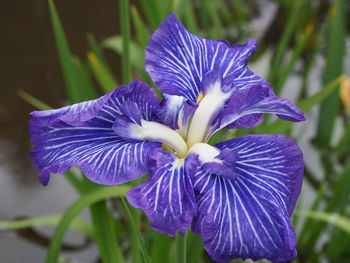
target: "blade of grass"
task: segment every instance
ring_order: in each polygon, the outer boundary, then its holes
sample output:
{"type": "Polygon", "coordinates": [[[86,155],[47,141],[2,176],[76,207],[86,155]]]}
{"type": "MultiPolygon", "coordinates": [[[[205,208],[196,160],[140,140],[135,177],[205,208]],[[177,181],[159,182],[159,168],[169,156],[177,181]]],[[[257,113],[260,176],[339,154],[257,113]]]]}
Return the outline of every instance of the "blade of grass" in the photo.
{"type": "Polygon", "coordinates": [[[41,110],[48,110],[52,109],[52,108],[40,100],[36,98],[28,93],[21,89],[18,89],[16,92],[19,97],[20,97],[29,104],[35,107],[36,109],[41,110]]]}
{"type": "Polygon", "coordinates": [[[185,263],[187,262],[186,251],[186,234],[183,236],[177,232],[175,238],[176,259],[175,263],[185,263]]]}
{"type": "Polygon", "coordinates": [[[292,9],[288,18],[287,23],[283,31],[283,33],[279,41],[271,61],[270,66],[268,77],[269,82],[273,85],[275,85],[277,81],[280,71],[280,69],[284,55],[286,52],[289,43],[292,37],[296,27],[298,20],[300,16],[302,4],[302,0],[298,0],[291,2],[292,9]]]}
{"type": "MultiPolygon", "coordinates": [[[[20,219],[13,220],[7,221],[0,221],[0,231],[18,230],[20,229],[37,227],[42,226],[57,226],[61,219],[62,219],[62,215],[58,214],[54,214],[45,216],[20,219]]],[[[82,234],[90,239],[94,239],[94,234],[92,225],[87,221],[80,218],[75,218],[69,227],[68,231],[72,230],[82,234]]]]}
{"type": "Polygon", "coordinates": [[[303,34],[293,49],[290,57],[286,65],[281,72],[276,85],[274,87],[274,91],[279,94],[281,90],[286,81],[293,69],[296,63],[300,57],[312,35],[314,30],[314,25],[309,24],[306,28],[303,34]]]}
{"type": "MultiPolygon", "coordinates": [[[[143,21],[142,20],[141,16],[137,9],[134,5],[132,5],[130,11],[131,9],[131,14],[132,22],[134,26],[136,33],[136,39],[143,49],[145,49],[150,37],[149,33],[143,21]]],[[[133,54],[132,50],[131,49],[131,54],[133,54]]]]}
{"type": "MultiPolygon", "coordinates": [[[[327,83],[340,76],[343,72],[346,32],[344,0],[337,0],[335,5],[330,13],[331,17],[330,22],[329,43],[327,53],[327,58],[323,76],[324,76],[323,82],[327,83]]],[[[316,144],[322,148],[327,148],[330,144],[334,124],[340,104],[338,94],[338,89],[336,89],[326,100],[321,103],[318,126],[317,129],[316,144]]]]}
{"type": "Polygon", "coordinates": [[[150,258],[152,263],[159,263],[168,262],[169,260],[172,244],[172,240],[173,239],[168,236],[151,230],[149,231],[152,231],[153,237],[153,241],[152,246],[150,252],[150,258]]]}
{"type": "MultiPolygon", "coordinates": [[[[328,213],[337,212],[341,214],[344,213],[346,206],[350,196],[350,192],[348,188],[350,184],[350,158],[348,158],[343,170],[336,183],[332,190],[332,194],[331,199],[329,199],[323,212],[328,213]]],[[[323,221],[316,224],[313,224],[312,228],[308,229],[308,237],[303,245],[304,245],[304,248],[314,250],[318,240],[320,236],[324,231],[326,225],[323,221]]]]}
{"type": "MultiPolygon", "coordinates": [[[[125,195],[129,188],[125,186],[116,186],[114,187],[100,187],[86,194],[81,197],[76,201],[72,203],[63,215],[56,229],[51,243],[47,254],[46,263],[57,263],[62,243],[64,237],[66,232],[74,219],[79,215],[82,210],[91,205],[102,200],[118,196],[120,197],[125,195]]],[[[106,246],[113,246],[110,254],[107,255],[110,257],[110,261],[106,261],[109,263],[120,263],[124,262],[123,257],[118,247],[113,244],[106,244],[106,246]]]]}
{"type": "Polygon", "coordinates": [[[196,263],[200,262],[201,256],[203,254],[204,250],[201,239],[201,237],[192,233],[193,232],[189,230],[187,234],[187,247],[191,249],[187,249],[187,261],[190,263],[196,263]]]}
{"type": "Polygon", "coordinates": [[[70,50],[59,18],[53,0],[49,0],[49,7],[51,16],[51,20],[54,32],[55,39],[56,45],[58,52],[64,78],[65,85],[68,97],[71,103],[75,103],[79,102],[79,91],[78,84],[75,73],[73,63],[72,63],[70,50]]]}
{"type": "Polygon", "coordinates": [[[118,85],[115,79],[109,73],[101,63],[95,54],[91,52],[88,52],[87,56],[88,58],[89,64],[98,82],[103,90],[108,93],[109,92],[116,88],[118,85]]]}
{"type": "Polygon", "coordinates": [[[332,225],[337,227],[343,231],[350,235],[350,220],[348,217],[342,216],[337,213],[330,213],[318,211],[306,211],[302,210],[300,211],[296,211],[295,214],[299,216],[303,216],[316,219],[332,225]]]}
{"type": "MultiPolygon", "coordinates": [[[[134,42],[132,40],[129,44],[130,47],[130,51],[132,55],[130,58],[131,65],[138,71],[138,73],[142,75],[142,73],[145,74],[144,68],[143,67],[144,57],[144,53],[142,48],[134,42]]],[[[106,39],[102,42],[103,47],[111,49],[121,55],[123,55],[123,41],[121,36],[113,36],[106,39]]]]}
{"type": "Polygon", "coordinates": [[[122,57],[122,83],[126,83],[130,82],[131,78],[130,56],[130,31],[129,10],[129,0],[120,0],[120,20],[123,48],[122,57]]]}
{"type": "Polygon", "coordinates": [[[72,59],[74,65],[77,73],[77,77],[81,92],[80,97],[83,101],[96,99],[97,97],[97,93],[92,82],[90,74],[90,70],[89,67],[81,62],[78,57],[73,56],[72,59]]]}
{"type": "MultiPolygon", "coordinates": [[[[126,202],[124,198],[122,196],[121,200],[127,216],[131,226],[131,229],[133,237],[133,242],[135,242],[135,247],[139,249],[135,250],[133,255],[137,258],[138,258],[137,254],[139,253],[138,250],[140,249],[143,257],[143,261],[146,263],[151,263],[147,250],[144,243],[136,220],[131,211],[129,206],[126,202]]],[[[133,257],[133,262],[135,262],[134,259],[133,257]]]]}
{"type": "Polygon", "coordinates": [[[87,36],[87,38],[91,51],[95,54],[99,61],[104,67],[107,72],[111,75],[113,75],[109,65],[103,54],[102,48],[101,47],[99,43],[98,43],[93,35],[94,34],[88,33],[87,36]]]}

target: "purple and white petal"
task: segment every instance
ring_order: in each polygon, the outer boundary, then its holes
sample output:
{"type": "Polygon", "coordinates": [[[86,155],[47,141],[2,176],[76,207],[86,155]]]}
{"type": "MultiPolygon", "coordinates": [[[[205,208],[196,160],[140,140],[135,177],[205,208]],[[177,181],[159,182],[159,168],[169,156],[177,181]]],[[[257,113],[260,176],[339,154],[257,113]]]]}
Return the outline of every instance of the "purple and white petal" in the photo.
{"type": "Polygon", "coordinates": [[[256,40],[252,39],[248,39],[247,43],[243,45],[231,45],[224,41],[208,40],[194,35],[187,31],[174,14],[170,14],[161,24],[152,36],[146,50],[145,69],[150,75],[157,86],[163,93],[182,96],[191,102],[195,103],[202,89],[202,80],[204,75],[216,66],[220,67],[223,74],[223,78],[231,77],[236,81],[238,89],[244,89],[253,86],[270,86],[268,83],[248,70],[246,66],[249,56],[256,51],[256,40]]]}
{"type": "Polygon", "coordinates": [[[150,177],[146,183],[136,186],[127,192],[127,199],[134,207],[142,209],[150,219],[152,228],[159,232],[174,236],[177,230],[183,235],[191,224],[193,217],[197,211],[192,181],[198,165],[198,160],[194,155],[190,156],[183,160],[177,158],[171,153],[160,150],[155,150],[151,156],[154,161],[150,177]]]}
{"type": "Polygon", "coordinates": [[[138,178],[148,171],[148,156],[155,148],[160,147],[160,143],[140,142],[132,142],[126,141],[116,134],[113,128],[116,117],[122,114],[121,106],[130,103],[138,105],[143,118],[153,120],[158,107],[158,101],[154,100],[155,95],[149,86],[139,81],[134,81],[127,85],[120,87],[99,99],[55,110],[40,112],[32,112],[30,124],[31,141],[35,146],[31,154],[34,163],[41,173],[39,178],[42,184],[47,185],[51,173],[63,174],[71,167],[76,165],[80,167],[89,179],[97,183],[109,185],[120,184],[138,178]]]}
{"type": "Polygon", "coordinates": [[[226,126],[231,129],[246,128],[250,128],[259,124],[263,119],[263,113],[270,113],[275,114],[281,119],[289,121],[304,121],[305,117],[302,111],[286,99],[281,99],[274,95],[270,88],[267,88],[254,86],[248,89],[236,92],[230,99],[224,109],[220,113],[218,117],[213,121],[211,135],[215,129],[216,130],[220,129],[226,126]]]}
{"type": "Polygon", "coordinates": [[[282,135],[248,135],[215,145],[220,149],[230,149],[236,151],[239,156],[236,166],[237,175],[234,180],[211,174],[205,171],[198,172],[195,177],[195,188],[198,207],[198,213],[194,220],[192,228],[195,233],[202,235],[204,246],[212,258],[219,262],[226,262],[234,258],[250,258],[254,260],[265,258],[275,262],[283,262],[294,259],[296,255],[296,247],[295,234],[289,218],[293,212],[296,201],[300,193],[303,173],[303,160],[302,153],[294,141],[282,135]]]}

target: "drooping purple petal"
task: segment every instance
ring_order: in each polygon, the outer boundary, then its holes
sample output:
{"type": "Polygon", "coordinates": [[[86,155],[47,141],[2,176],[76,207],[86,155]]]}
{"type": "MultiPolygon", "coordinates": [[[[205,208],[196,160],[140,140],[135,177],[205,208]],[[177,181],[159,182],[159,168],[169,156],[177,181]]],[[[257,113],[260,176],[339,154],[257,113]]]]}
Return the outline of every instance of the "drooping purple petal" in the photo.
{"type": "Polygon", "coordinates": [[[263,113],[270,113],[275,114],[281,119],[289,121],[304,121],[305,117],[302,111],[295,106],[288,100],[279,98],[273,94],[270,88],[260,87],[253,87],[236,92],[230,99],[224,109],[213,123],[213,127],[212,130],[216,130],[226,126],[231,129],[246,128],[250,128],[259,124],[263,119],[263,113]]]}
{"type": "Polygon", "coordinates": [[[159,147],[160,143],[138,142],[125,141],[115,133],[112,127],[116,117],[122,114],[121,106],[128,102],[133,103],[137,105],[144,119],[154,120],[159,103],[153,91],[148,85],[138,81],[134,81],[127,85],[120,87],[99,99],[55,110],[31,112],[30,126],[31,140],[35,147],[31,153],[34,163],[41,173],[39,178],[42,184],[47,185],[51,173],[63,174],[71,167],[76,165],[80,167],[89,179],[97,183],[111,185],[123,183],[138,178],[148,171],[148,156],[155,148],[159,147]]]}
{"type": "Polygon", "coordinates": [[[296,255],[295,233],[291,224],[290,218],[301,189],[303,170],[303,160],[302,153],[294,141],[282,135],[247,135],[216,145],[220,149],[228,148],[237,152],[239,159],[236,163],[237,177],[233,180],[202,171],[196,174],[194,183],[198,208],[198,213],[194,220],[193,229],[195,233],[202,235],[204,246],[212,258],[219,262],[226,262],[234,258],[250,258],[254,260],[266,258],[275,262],[284,262],[293,259],[296,255]]]}
{"type": "Polygon", "coordinates": [[[135,207],[144,210],[151,222],[151,227],[161,233],[166,233],[171,236],[175,236],[177,229],[183,235],[190,225],[193,217],[197,210],[192,182],[198,163],[197,158],[193,155],[188,156],[185,160],[179,160],[173,154],[160,150],[155,150],[151,156],[154,162],[150,177],[146,183],[137,186],[128,191],[127,196],[128,201],[135,207]]]}
{"type": "Polygon", "coordinates": [[[216,66],[220,67],[224,78],[231,77],[235,80],[237,88],[244,89],[253,86],[271,86],[266,82],[254,74],[246,67],[247,61],[250,55],[256,51],[256,41],[250,38],[245,45],[230,45],[225,41],[220,41],[208,40],[194,35],[188,32],[174,14],[170,14],[168,18],[164,20],[152,36],[146,50],[145,69],[149,73],[153,80],[163,93],[182,96],[195,104],[202,87],[202,79],[205,74],[210,71],[216,66]]]}

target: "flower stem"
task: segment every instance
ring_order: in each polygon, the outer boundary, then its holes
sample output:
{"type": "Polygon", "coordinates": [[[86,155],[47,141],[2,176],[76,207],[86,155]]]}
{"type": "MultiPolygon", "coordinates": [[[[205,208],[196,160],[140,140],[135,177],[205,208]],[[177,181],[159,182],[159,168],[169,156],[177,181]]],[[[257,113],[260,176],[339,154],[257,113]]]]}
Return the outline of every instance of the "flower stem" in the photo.
{"type": "Polygon", "coordinates": [[[187,262],[186,257],[186,239],[187,235],[186,234],[183,236],[178,233],[177,232],[175,239],[176,257],[176,263],[185,263],[187,262]]]}

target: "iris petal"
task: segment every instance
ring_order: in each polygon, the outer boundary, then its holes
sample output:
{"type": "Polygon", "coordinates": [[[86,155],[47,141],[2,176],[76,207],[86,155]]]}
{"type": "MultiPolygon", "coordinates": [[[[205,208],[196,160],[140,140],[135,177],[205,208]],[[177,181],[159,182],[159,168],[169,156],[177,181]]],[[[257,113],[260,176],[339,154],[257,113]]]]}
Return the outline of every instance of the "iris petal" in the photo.
{"type": "Polygon", "coordinates": [[[250,258],[254,260],[265,258],[277,262],[282,262],[293,259],[296,255],[295,234],[289,219],[294,209],[296,201],[301,189],[303,166],[302,153],[293,140],[281,135],[253,135],[243,136],[215,146],[221,149],[228,148],[235,151],[239,154],[239,159],[236,163],[237,177],[233,180],[202,171],[196,174],[194,183],[199,214],[194,218],[193,229],[196,233],[202,235],[204,246],[213,259],[219,262],[227,262],[233,258],[250,258]]]}
{"type": "Polygon", "coordinates": [[[174,236],[178,229],[183,235],[190,225],[193,217],[197,210],[192,182],[198,163],[197,158],[193,155],[189,156],[183,160],[179,160],[173,154],[159,150],[155,150],[152,154],[151,158],[153,158],[155,162],[152,169],[151,174],[147,182],[135,187],[128,191],[127,196],[128,200],[134,207],[142,209],[150,219],[151,223],[151,227],[159,232],[174,236]]]}
{"type": "Polygon", "coordinates": [[[213,122],[210,134],[217,130],[226,126],[231,129],[246,128],[250,128],[259,124],[263,119],[263,113],[270,113],[275,114],[281,119],[289,121],[304,121],[305,117],[302,111],[295,106],[288,100],[279,98],[274,94],[270,88],[262,87],[254,87],[249,88],[242,91],[237,91],[230,99],[225,107],[213,122]]]}
{"type": "Polygon", "coordinates": [[[194,104],[195,104],[202,89],[202,80],[204,75],[208,72],[214,69],[215,66],[219,66],[223,73],[223,77],[233,77],[240,89],[244,89],[253,85],[269,86],[268,83],[252,73],[246,66],[249,56],[256,51],[256,41],[250,38],[245,45],[230,45],[225,41],[208,40],[194,35],[187,31],[174,14],[170,14],[168,18],[164,20],[152,36],[146,50],[145,69],[150,75],[157,86],[163,93],[182,96],[194,104]]]}
{"type": "Polygon", "coordinates": [[[120,106],[127,101],[135,102],[142,110],[143,118],[151,120],[155,118],[154,113],[158,107],[157,98],[149,86],[139,81],[133,81],[129,85],[121,87],[97,100],[82,103],[56,110],[31,113],[32,118],[30,124],[31,139],[35,147],[31,153],[32,159],[41,173],[39,178],[42,184],[47,185],[51,173],[64,173],[72,166],[79,165],[88,178],[97,183],[109,185],[120,184],[138,178],[148,171],[148,156],[155,148],[160,147],[160,143],[136,142],[130,142],[123,139],[114,132],[112,127],[116,116],[122,113],[120,106]]]}

